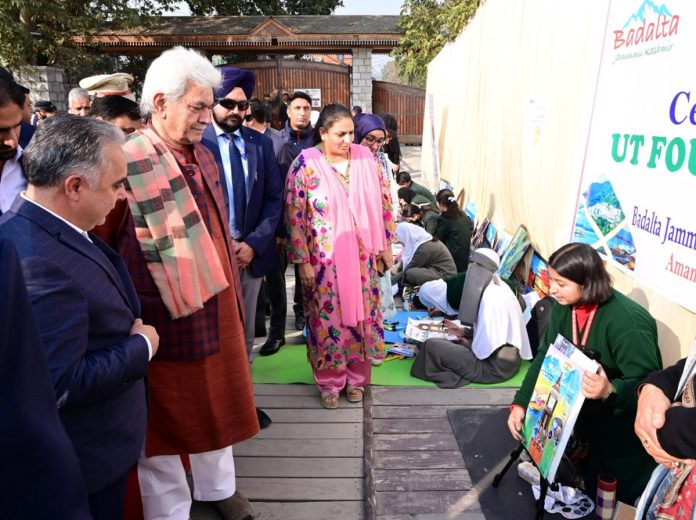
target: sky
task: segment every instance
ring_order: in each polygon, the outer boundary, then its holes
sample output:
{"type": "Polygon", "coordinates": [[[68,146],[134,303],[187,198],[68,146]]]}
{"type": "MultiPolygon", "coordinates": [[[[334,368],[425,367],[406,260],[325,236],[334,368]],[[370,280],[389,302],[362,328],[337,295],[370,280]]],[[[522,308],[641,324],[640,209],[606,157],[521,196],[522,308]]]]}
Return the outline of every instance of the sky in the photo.
{"type": "MultiPolygon", "coordinates": [[[[343,0],[344,6],[337,8],[334,14],[341,15],[399,15],[403,0],[343,0]]],[[[179,8],[174,10],[172,14],[183,15],[191,14],[184,2],[179,8]]]]}
{"type": "Polygon", "coordinates": [[[344,6],[337,8],[334,14],[341,15],[399,15],[403,0],[343,0],[344,6]]]}

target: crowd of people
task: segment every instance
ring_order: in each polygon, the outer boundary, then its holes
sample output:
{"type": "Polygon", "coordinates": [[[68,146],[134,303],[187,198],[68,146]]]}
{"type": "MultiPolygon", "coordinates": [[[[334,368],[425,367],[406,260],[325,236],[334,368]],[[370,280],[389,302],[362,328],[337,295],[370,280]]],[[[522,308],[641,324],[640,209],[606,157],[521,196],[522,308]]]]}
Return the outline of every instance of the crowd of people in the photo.
{"type": "MultiPolygon", "coordinates": [[[[312,98],[300,91],[283,95],[281,112],[268,96],[254,97],[255,73],[227,65],[218,69],[196,51],[176,47],[155,58],[145,76],[139,104],[130,90],[131,75],[118,73],[85,78],[68,96],[69,114],[58,114],[52,102],[37,101],[32,111],[30,92],[0,69],[0,270],[5,298],[0,306],[0,322],[13,334],[0,337],[2,458],[11,468],[0,479],[6,489],[19,489],[0,505],[0,517],[122,519],[129,471],[136,465],[145,519],[189,519],[192,500],[208,502],[227,520],[252,520],[252,507],[236,486],[233,446],[272,424],[272,417],[255,407],[250,371],[253,344],[269,306],[270,326],[258,355],[274,355],[284,346],[287,308],[285,274],[290,263],[295,271],[294,326],[306,330],[308,358],[323,408],[338,409],[343,392],[349,402],[361,402],[374,365],[385,358],[382,298],[400,294],[438,316],[455,340],[432,339],[422,345],[411,374],[451,389],[473,382],[494,383],[512,378],[532,353],[519,300],[497,271],[501,257],[491,249],[470,250],[473,225],[450,188],[433,193],[402,169],[395,117],[365,113],[358,106],[326,105],[312,123],[312,98]],[[187,481],[187,465],[193,478],[193,494],[187,481]],[[25,489],[41,490],[41,501],[25,489]]],[[[600,472],[618,477],[618,498],[633,503],[645,488],[655,491],[643,503],[646,514],[671,508],[659,484],[692,470],[696,443],[689,427],[694,409],[692,359],[662,371],[656,324],[647,311],[614,288],[599,256],[589,245],[567,244],[549,256],[550,293],[557,302],[536,355],[510,408],[508,428],[519,441],[526,410],[546,350],[559,333],[593,354],[602,368],[583,377],[584,405],[573,434],[586,448],[575,483],[592,494],[600,472]],[[657,462],[666,471],[653,487],[647,484],[657,462]]]]}

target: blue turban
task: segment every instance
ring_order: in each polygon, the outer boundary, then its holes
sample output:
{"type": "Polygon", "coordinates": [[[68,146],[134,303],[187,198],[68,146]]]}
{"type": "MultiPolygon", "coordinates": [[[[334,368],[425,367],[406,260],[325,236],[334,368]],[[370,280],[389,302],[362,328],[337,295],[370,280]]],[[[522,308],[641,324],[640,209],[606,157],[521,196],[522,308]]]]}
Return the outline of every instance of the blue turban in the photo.
{"type": "Polygon", "coordinates": [[[373,130],[382,130],[386,138],[386,128],[383,120],[379,116],[372,114],[363,114],[358,119],[356,116],[355,129],[355,143],[360,144],[364,137],[373,130]]]}
{"type": "Polygon", "coordinates": [[[216,97],[224,97],[230,93],[234,88],[238,87],[242,89],[248,99],[252,97],[256,82],[256,78],[255,73],[249,70],[239,68],[230,66],[226,66],[219,69],[222,75],[222,84],[215,92],[216,97]]]}

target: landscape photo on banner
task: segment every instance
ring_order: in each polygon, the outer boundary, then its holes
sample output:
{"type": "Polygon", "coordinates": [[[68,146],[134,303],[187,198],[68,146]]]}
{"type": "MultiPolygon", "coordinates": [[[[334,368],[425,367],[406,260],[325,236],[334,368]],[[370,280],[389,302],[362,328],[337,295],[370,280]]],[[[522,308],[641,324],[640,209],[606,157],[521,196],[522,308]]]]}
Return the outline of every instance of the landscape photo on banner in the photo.
{"type": "Polygon", "coordinates": [[[693,195],[696,191],[696,87],[696,69],[691,66],[692,52],[696,42],[696,31],[687,29],[696,22],[696,3],[688,0],[668,0],[664,2],[645,0],[631,0],[611,3],[584,168],[578,193],[572,240],[590,244],[613,263],[678,304],[696,313],[696,221],[693,217],[693,195]]]}

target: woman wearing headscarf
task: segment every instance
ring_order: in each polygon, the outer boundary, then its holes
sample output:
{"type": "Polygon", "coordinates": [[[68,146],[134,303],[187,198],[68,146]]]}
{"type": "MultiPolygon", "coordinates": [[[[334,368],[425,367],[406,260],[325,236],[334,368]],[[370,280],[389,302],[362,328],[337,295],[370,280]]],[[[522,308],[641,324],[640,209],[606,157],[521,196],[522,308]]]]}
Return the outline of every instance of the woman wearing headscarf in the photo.
{"type": "Polygon", "coordinates": [[[397,225],[396,232],[396,239],[403,245],[402,258],[399,272],[393,278],[393,283],[401,285],[418,286],[428,281],[447,278],[456,274],[456,266],[450,253],[444,245],[421,227],[411,223],[402,222],[397,225]]]}
{"type": "Polygon", "coordinates": [[[375,158],[388,182],[389,191],[392,202],[392,213],[397,216],[399,209],[399,203],[397,194],[398,186],[395,178],[393,174],[394,165],[382,150],[387,138],[387,132],[384,121],[378,115],[361,113],[359,116],[354,118],[355,124],[355,143],[367,147],[371,152],[375,158]]]}

